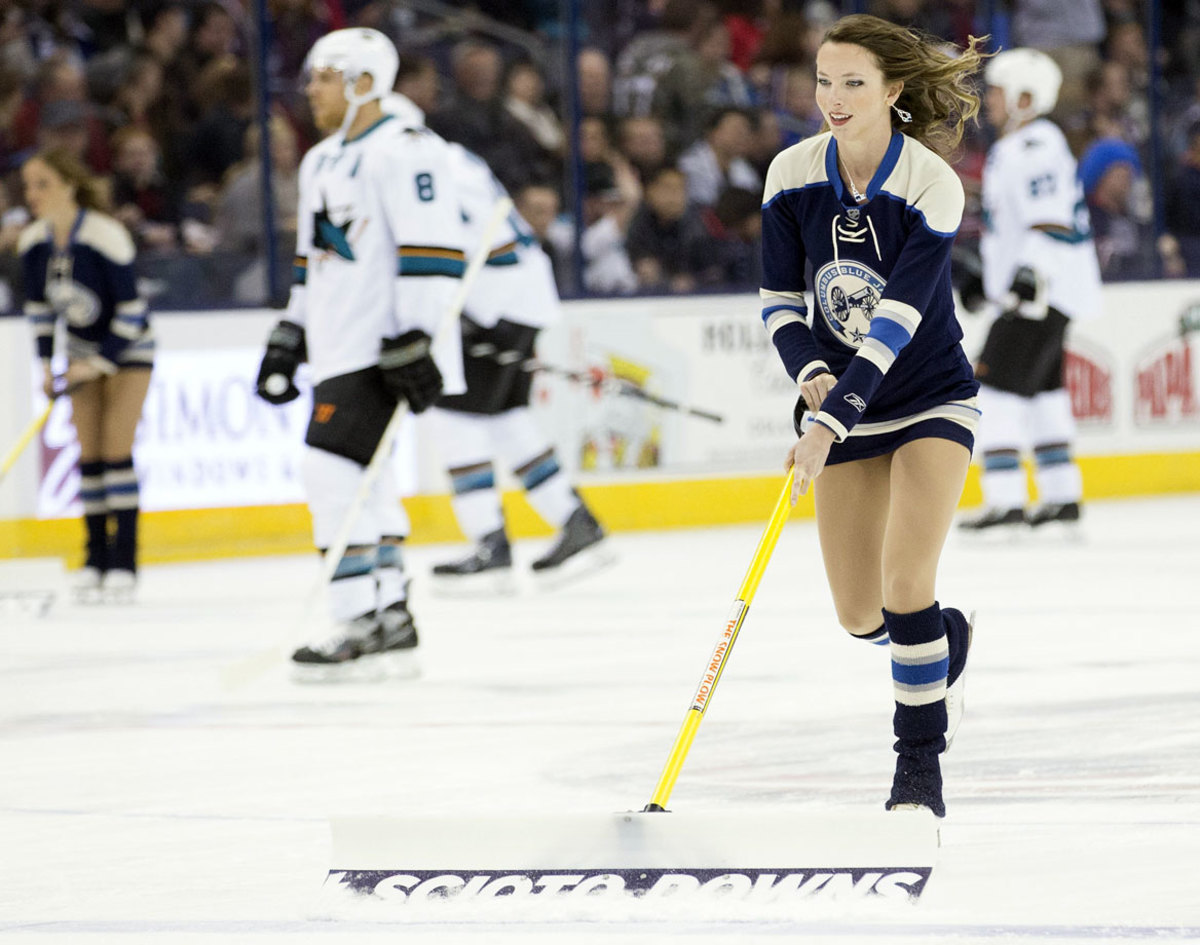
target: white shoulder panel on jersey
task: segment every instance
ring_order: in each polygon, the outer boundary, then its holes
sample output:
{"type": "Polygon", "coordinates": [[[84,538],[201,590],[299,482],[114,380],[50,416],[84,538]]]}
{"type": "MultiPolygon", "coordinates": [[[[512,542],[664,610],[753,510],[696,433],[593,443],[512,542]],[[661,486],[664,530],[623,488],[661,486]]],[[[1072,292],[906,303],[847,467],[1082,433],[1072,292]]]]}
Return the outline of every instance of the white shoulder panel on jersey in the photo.
{"type": "Polygon", "coordinates": [[[48,222],[39,219],[28,224],[20,233],[17,246],[18,254],[24,254],[33,246],[45,241],[51,236],[48,222]]]}
{"type": "Polygon", "coordinates": [[[104,214],[90,211],[85,214],[75,237],[77,242],[91,247],[117,265],[127,265],[133,262],[136,252],[134,243],[127,229],[117,220],[104,214]]]}
{"type": "Polygon", "coordinates": [[[966,201],[961,181],[947,162],[925,145],[911,137],[905,135],[904,146],[894,168],[880,189],[902,199],[922,216],[928,229],[940,235],[949,236],[958,231],[966,201]]]}
{"type": "Polygon", "coordinates": [[[764,191],[763,205],[767,204],[781,193],[828,180],[825,168],[825,152],[832,133],[826,132],[803,140],[780,152],[772,161],[768,170],[764,191]]]}

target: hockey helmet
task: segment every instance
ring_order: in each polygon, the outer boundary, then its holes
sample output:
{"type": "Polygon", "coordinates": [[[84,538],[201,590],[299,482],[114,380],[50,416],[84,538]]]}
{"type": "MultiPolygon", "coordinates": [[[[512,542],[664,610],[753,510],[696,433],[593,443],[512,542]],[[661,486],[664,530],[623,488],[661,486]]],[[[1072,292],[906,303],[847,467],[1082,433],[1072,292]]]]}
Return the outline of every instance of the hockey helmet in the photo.
{"type": "Polygon", "coordinates": [[[1001,52],[989,60],[985,70],[986,84],[1002,88],[1010,118],[1028,120],[1051,112],[1056,104],[1062,81],[1061,69],[1050,56],[1036,49],[1024,47],[1001,52]],[[1024,109],[1018,105],[1022,93],[1029,93],[1032,103],[1024,109]]]}
{"type": "Polygon", "coordinates": [[[394,45],[382,32],[367,28],[348,28],[330,32],[315,43],[309,52],[305,62],[306,74],[318,69],[330,69],[341,73],[345,82],[347,99],[355,105],[375,99],[381,99],[391,93],[399,65],[399,58],[394,45]],[[369,74],[373,80],[371,88],[361,96],[355,96],[354,85],[363,74],[369,74]]]}

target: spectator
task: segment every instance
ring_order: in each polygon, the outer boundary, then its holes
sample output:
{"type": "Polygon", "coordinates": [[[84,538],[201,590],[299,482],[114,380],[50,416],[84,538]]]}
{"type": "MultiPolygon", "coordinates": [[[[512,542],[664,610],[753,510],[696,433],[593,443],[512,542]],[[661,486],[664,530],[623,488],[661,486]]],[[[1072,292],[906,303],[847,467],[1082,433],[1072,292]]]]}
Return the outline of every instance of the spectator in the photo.
{"type": "Polygon", "coordinates": [[[657,28],[640,33],[631,40],[617,59],[613,91],[614,110],[618,116],[642,116],[650,114],[658,83],[665,74],[682,62],[692,63],[688,68],[695,68],[696,56],[691,44],[692,35],[718,17],[715,8],[702,0],[667,0],[659,17],[657,28]]]}
{"type": "Polygon", "coordinates": [[[427,115],[433,114],[438,108],[441,91],[441,80],[435,62],[427,56],[406,53],[401,56],[394,90],[404,95],[427,115]]]}
{"type": "Polygon", "coordinates": [[[714,206],[725,187],[736,186],[751,190],[762,190],[762,179],[747,159],[753,140],[753,128],[749,117],[742,110],[729,108],[718,111],[710,119],[704,138],[685,152],[679,159],[679,166],[687,178],[688,197],[693,203],[704,206],[714,206]]]}
{"type": "Polygon", "coordinates": [[[505,81],[505,105],[510,115],[523,125],[543,152],[547,162],[556,166],[564,151],[565,145],[565,134],[557,116],[547,103],[545,96],[545,82],[539,69],[530,60],[515,62],[509,69],[505,81]]]}
{"type": "Polygon", "coordinates": [[[189,183],[203,187],[206,192],[214,192],[219,187],[227,171],[243,157],[245,136],[254,115],[254,89],[249,67],[230,56],[210,60],[197,77],[197,99],[207,104],[200,119],[192,128],[188,161],[189,183]]]}
{"type": "Polygon", "coordinates": [[[741,74],[728,60],[729,48],[728,31],[719,19],[697,27],[694,32],[689,55],[678,56],[672,67],[658,79],[651,107],[652,113],[661,119],[673,145],[682,150],[695,142],[702,132],[708,116],[718,109],[730,107],[745,108],[751,104],[750,88],[741,74]]]}
{"type": "MultiPolygon", "coordinates": [[[[110,166],[106,129],[89,105],[85,74],[79,62],[60,51],[45,61],[39,69],[35,87],[35,94],[23,103],[14,119],[12,128],[16,144],[20,150],[32,150],[39,147],[44,123],[42,113],[45,108],[53,103],[72,103],[75,107],[56,108],[50,124],[61,124],[69,112],[75,122],[82,121],[84,128],[83,154],[89,167],[93,172],[106,173],[110,166]]],[[[72,136],[72,143],[77,143],[76,134],[72,136]]]]}
{"type": "Polygon", "coordinates": [[[1187,139],[1187,148],[1181,157],[1178,169],[1170,187],[1166,216],[1168,229],[1178,242],[1187,278],[1200,279],[1200,214],[1196,213],[1200,205],[1200,120],[1191,127],[1187,139]]]}
{"type": "Polygon", "coordinates": [[[165,69],[174,61],[187,42],[188,34],[188,17],[186,9],[181,3],[167,2],[158,7],[148,20],[148,26],[142,41],[142,46],[157,59],[165,69]]]}
{"type": "Polygon", "coordinates": [[[201,77],[212,62],[234,57],[238,50],[239,40],[236,23],[224,6],[215,0],[209,0],[196,8],[187,42],[170,63],[168,70],[168,83],[182,104],[185,118],[190,122],[199,121],[209,105],[203,97],[201,77]]]}
{"type": "Polygon", "coordinates": [[[1147,217],[1134,198],[1141,175],[1142,167],[1136,150],[1130,143],[1114,138],[1103,138],[1091,144],[1080,158],[1078,171],[1090,213],[1102,277],[1105,282],[1155,278],[1160,274],[1155,245],[1147,217]]]}
{"type": "Polygon", "coordinates": [[[452,52],[454,87],[447,101],[435,112],[428,116],[428,126],[446,139],[459,143],[482,158],[511,193],[518,190],[526,183],[546,180],[552,176],[554,169],[528,130],[505,109],[501,96],[502,59],[498,48],[490,43],[474,39],[461,41],[452,52]]]}
{"type": "Polygon", "coordinates": [[[1039,49],[1055,60],[1063,74],[1063,81],[1056,108],[1051,117],[1060,123],[1085,106],[1088,99],[1088,83],[1101,62],[1099,46],[1107,34],[1101,0],[1075,0],[1067,4],[1058,0],[1021,0],[1015,6],[1012,22],[1013,46],[1027,46],[1039,49]]]}
{"type": "Polygon", "coordinates": [[[23,98],[23,89],[20,75],[15,71],[0,67],[0,186],[8,174],[16,171],[23,162],[24,156],[17,143],[13,126],[23,98]]]}
{"type": "Polygon", "coordinates": [[[752,289],[761,285],[762,268],[761,257],[761,193],[731,186],[722,193],[716,204],[708,214],[710,230],[715,240],[717,265],[716,276],[718,284],[735,289],[752,289]]]}
{"type": "Polygon", "coordinates": [[[659,168],[669,163],[666,139],[660,120],[651,116],[626,118],[620,124],[620,150],[629,161],[640,182],[644,185],[659,168]]]}
{"type": "Polygon", "coordinates": [[[28,212],[17,197],[14,188],[10,190],[3,178],[0,178],[0,316],[17,313],[23,300],[21,264],[17,249],[20,233],[30,220],[28,212]]]}
{"type": "Polygon", "coordinates": [[[688,205],[686,179],[677,168],[663,167],[653,176],[646,188],[644,200],[630,222],[626,243],[627,254],[637,276],[639,290],[690,293],[703,283],[715,281],[718,275],[714,270],[714,246],[698,210],[688,205]]]}
{"type": "Polygon", "coordinates": [[[776,111],[782,134],[781,146],[786,147],[819,133],[824,124],[824,119],[816,103],[816,78],[814,69],[808,65],[789,67],[783,74],[783,90],[779,106],[776,111]]]}
{"type": "Polygon", "coordinates": [[[585,48],[580,50],[577,61],[578,89],[581,115],[608,118],[612,113],[613,86],[612,79],[612,69],[608,58],[601,50],[594,48],[585,48]]]}
{"type": "Polygon", "coordinates": [[[91,106],[86,103],[73,100],[47,102],[39,111],[38,146],[44,150],[53,149],[66,151],[79,162],[89,164],[88,159],[90,139],[89,128],[93,118],[91,106]]]}
{"type": "Polygon", "coordinates": [[[180,219],[180,202],[178,190],[166,179],[162,169],[160,150],[156,140],[147,130],[132,125],[118,130],[113,136],[114,171],[112,190],[113,214],[132,234],[139,251],[170,250],[177,248],[180,219]]]}
{"type": "MultiPolygon", "coordinates": [[[[266,275],[261,149],[259,125],[254,124],[246,131],[245,158],[230,169],[217,200],[213,221],[216,245],[221,251],[253,258],[253,262],[236,280],[233,297],[242,302],[262,302],[266,275]]],[[[271,188],[276,246],[276,276],[280,281],[269,290],[272,301],[286,298],[291,279],[290,263],[295,243],[299,185],[299,152],[296,132],[282,115],[276,114],[269,119],[271,158],[271,188]]]]}
{"type": "Polygon", "coordinates": [[[543,184],[529,184],[514,196],[514,204],[518,213],[529,225],[540,244],[551,260],[557,286],[561,293],[569,283],[566,255],[561,247],[555,244],[551,234],[560,212],[560,201],[558,193],[553,187],[543,184]]]}
{"type": "MultiPolygon", "coordinates": [[[[583,258],[583,288],[590,292],[606,294],[626,294],[637,290],[637,280],[625,248],[626,233],[630,217],[637,205],[637,199],[619,188],[611,165],[605,162],[593,162],[584,166],[583,211],[583,230],[580,240],[580,247],[583,258]]],[[[551,228],[550,234],[557,250],[565,256],[573,253],[573,231],[569,224],[560,223],[551,228]]]]}

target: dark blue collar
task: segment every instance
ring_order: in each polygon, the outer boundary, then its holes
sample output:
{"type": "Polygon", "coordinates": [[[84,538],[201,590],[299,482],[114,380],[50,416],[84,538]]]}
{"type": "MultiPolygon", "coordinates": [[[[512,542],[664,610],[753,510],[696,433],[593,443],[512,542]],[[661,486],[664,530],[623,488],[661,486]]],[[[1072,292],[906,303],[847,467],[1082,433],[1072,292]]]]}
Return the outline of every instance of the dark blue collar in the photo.
{"type": "MultiPolygon", "coordinates": [[[[894,131],[884,156],[862,195],[869,201],[877,194],[895,167],[904,144],[904,134],[898,131],[894,131]]],[[[838,154],[836,138],[831,135],[825,155],[825,169],[829,180],[839,201],[846,203],[845,189],[838,166],[838,154]]]]}

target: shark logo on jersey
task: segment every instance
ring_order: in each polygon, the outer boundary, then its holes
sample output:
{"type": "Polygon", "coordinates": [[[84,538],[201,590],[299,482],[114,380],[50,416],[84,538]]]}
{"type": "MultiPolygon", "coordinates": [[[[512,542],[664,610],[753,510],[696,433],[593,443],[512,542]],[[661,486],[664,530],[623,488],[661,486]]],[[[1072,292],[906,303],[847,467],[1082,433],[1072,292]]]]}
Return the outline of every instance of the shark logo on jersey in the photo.
{"type": "Polygon", "coordinates": [[[354,221],[348,218],[344,224],[337,224],[332,221],[327,204],[323,199],[322,208],[314,214],[313,227],[313,245],[315,249],[331,253],[349,261],[355,261],[355,256],[349,240],[349,231],[354,221]]]}
{"type": "Polygon", "coordinates": [[[817,307],[834,336],[851,348],[858,348],[866,337],[873,316],[886,284],[885,280],[870,268],[854,260],[841,260],[826,264],[818,271],[814,280],[817,307]]]}

